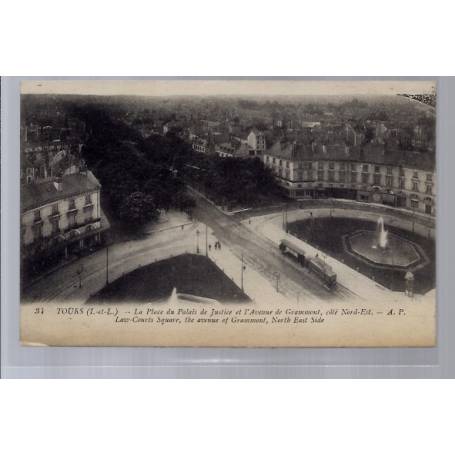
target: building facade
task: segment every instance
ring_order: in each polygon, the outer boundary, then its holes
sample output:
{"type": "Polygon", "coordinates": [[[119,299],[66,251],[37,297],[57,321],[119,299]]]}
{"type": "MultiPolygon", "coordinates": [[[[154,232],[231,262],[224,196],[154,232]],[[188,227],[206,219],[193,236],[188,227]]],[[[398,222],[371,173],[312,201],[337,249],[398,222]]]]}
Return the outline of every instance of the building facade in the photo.
{"type": "Polygon", "coordinates": [[[100,202],[100,184],[90,171],[86,171],[76,174],[66,175],[58,179],[51,181],[23,185],[21,191],[21,257],[26,260],[32,260],[50,255],[68,257],[71,253],[76,253],[100,243],[102,233],[108,229],[108,221],[102,213],[100,202]]]}
{"type": "Polygon", "coordinates": [[[265,153],[266,149],[266,142],[264,133],[256,129],[254,129],[248,134],[247,138],[247,142],[250,148],[254,151],[255,155],[259,155],[261,156],[265,153]]]}
{"type": "Polygon", "coordinates": [[[313,145],[305,147],[294,143],[277,143],[265,153],[263,158],[265,166],[271,169],[277,181],[290,197],[295,199],[306,198],[324,198],[329,197],[350,199],[365,202],[377,203],[400,207],[434,216],[436,215],[436,175],[433,162],[430,157],[408,153],[397,153],[378,148],[365,150],[359,147],[338,146],[334,147],[324,146],[317,147],[313,145]]]}

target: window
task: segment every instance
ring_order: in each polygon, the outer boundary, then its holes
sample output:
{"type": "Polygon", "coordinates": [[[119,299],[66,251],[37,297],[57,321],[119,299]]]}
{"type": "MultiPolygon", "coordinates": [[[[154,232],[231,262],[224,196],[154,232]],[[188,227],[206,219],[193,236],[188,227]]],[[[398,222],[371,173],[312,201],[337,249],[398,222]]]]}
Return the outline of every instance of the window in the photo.
{"type": "Polygon", "coordinates": [[[399,179],[399,188],[401,189],[405,189],[405,179],[401,177],[399,179]]]}
{"type": "Polygon", "coordinates": [[[351,172],[351,183],[357,183],[357,178],[358,180],[357,173],[357,172],[351,172]]]}
{"type": "Polygon", "coordinates": [[[324,171],[318,171],[318,180],[324,180],[324,171]]]}
{"type": "Polygon", "coordinates": [[[427,184],[426,187],[426,194],[432,194],[432,186],[431,184],[427,184]]]}
{"type": "Polygon", "coordinates": [[[401,166],[399,169],[399,174],[400,176],[404,176],[405,175],[404,170],[401,166]]]}
{"type": "Polygon", "coordinates": [[[357,165],[355,163],[351,163],[350,167],[352,171],[356,171],[357,169],[357,165]]]}
{"type": "Polygon", "coordinates": [[[281,168],[282,164],[282,160],[279,160],[279,165],[281,168]]]}
{"type": "Polygon", "coordinates": [[[345,170],[345,163],[340,163],[339,168],[341,170],[345,170]]]}
{"type": "Polygon", "coordinates": [[[433,178],[432,180],[432,174],[426,174],[426,181],[428,182],[432,182],[433,178]]]}
{"type": "Polygon", "coordinates": [[[375,166],[375,173],[380,173],[380,166],[375,166]]]}
{"type": "Polygon", "coordinates": [[[419,205],[418,200],[411,199],[411,208],[414,209],[418,209],[419,205]]]}
{"type": "Polygon", "coordinates": [[[38,222],[41,221],[41,213],[39,209],[34,211],[34,222],[38,222]]]}
{"type": "Polygon", "coordinates": [[[414,179],[418,179],[418,172],[416,171],[413,172],[413,177],[414,179]]]}
{"type": "Polygon", "coordinates": [[[339,172],[339,178],[340,182],[343,182],[343,184],[346,180],[346,174],[344,170],[339,172]]]}
{"type": "Polygon", "coordinates": [[[74,199],[70,199],[69,202],[68,210],[76,210],[76,206],[75,201],[74,199]]]}
{"type": "Polygon", "coordinates": [[[330,162],[329,165],[329,169],[334,169],[334,162],[330,162]]]}
{"type": "Polygon", "coordinates": [[[412,183],[412,191],[419,191],[418,182],[414,181],[412,183]]]}
{"type": "Polygon", "coordinates": [[[373,180],[375,185],[380,185],[381,181],[381,175],[379,174],[374,174],[373,180]]]}
{"type": "Polygon", "coordinates": [[[54,235],[59,232],[59,219],[58,217],[54,217],[50,219],[51,227],[51,234],[54,235]]]}
{"type": "Polygon", "coordinates": [[[36,223],[38,224],[34,224],[32,228],[34,239],[35,240],[39,240],[42,236],[42,223],[36,223]]]}
{"type": "Polygon", "coordinates": [[[368,172],[369,170],[369,166],[368,164],[364,164],[363,166],[362,164],[362,171],[364,172],[368,172]]]}
{"type": "Polygon", "coordinates": [[[362,183],[367,184],[369,180],[369,174],[365,173],[363,173],[362,176],[362,183]]]}
{"type": "Polygon", "coordinates": [[[73,228],[76,224],[76,212],[73,211],[68,213],[68,223],[70,228],[73,228]]]}
{"type": "Polygon", "coordinates": [[[393,167],[389,166],[387,168],[387,175],[392,175],[392,168],[393,167]]]}
{"type": "Polygon", "coordinates": [[[318,169],[323,169],[324,168],[323,163],[324,162],[318,162],[318,169]]]}
{"type": "Polygon", "coordinates": [[[58,203],[56,203],[52,205],[51,215],[54,216],[59,214],[58,203]]]}
{"type": "Polygon", "coordinates": [[[290,165],[289,167],[289,162],[288,161],[284,162],[286,163],[286,168],[288,168],[289,170],[290,165]]]}
{"type": "Polygon", "coordinates": [[[334,180],[334,172],[333,170],[329,170],[328,175],[328,180],[331,182],[335,181],[334,180]]]}
{"type": "Polygon", "coordinates": [[[389,187],[389,188],[393,186],[393,177],[391,175],[387,175],[386,178],[386,186],[389,187]]]}
{"type": "Polygon", "coordinates": [[[308,180],[312,180],[314,179],[314,175],[312,170],[308,170],[310,171],[307,171],[307,178],[308,180]]]}

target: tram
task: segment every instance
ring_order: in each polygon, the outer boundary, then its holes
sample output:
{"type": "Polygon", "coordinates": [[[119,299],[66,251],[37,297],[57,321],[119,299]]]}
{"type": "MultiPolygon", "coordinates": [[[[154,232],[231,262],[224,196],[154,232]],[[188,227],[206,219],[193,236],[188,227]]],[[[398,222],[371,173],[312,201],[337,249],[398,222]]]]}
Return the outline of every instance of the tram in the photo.
{"type": "Polygon", "coordinates": [[[331,267],[321,258],[317,256],[311,257],[306,253],[304,249],[296,245],[287,239],[282,239],[279,244],[279,248],[282,253],[292,257],[297,262],[304,267],[306,267],[322,281],[328,289],[332,289],[336,286],[337,278],[336,274],[331,267]]]}

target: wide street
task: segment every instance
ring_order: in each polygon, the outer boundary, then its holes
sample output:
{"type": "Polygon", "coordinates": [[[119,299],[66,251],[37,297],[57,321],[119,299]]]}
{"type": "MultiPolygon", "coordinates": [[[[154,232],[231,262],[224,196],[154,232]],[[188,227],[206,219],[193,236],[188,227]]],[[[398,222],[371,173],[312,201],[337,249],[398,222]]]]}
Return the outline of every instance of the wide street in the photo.
{"type": "Polygon", "coordinates": [[[294,299],[297,294],[309,300],[313,297],[329,300],[334,299],[338,300],[355,297],[352,293],[341,285],[334,291],[327,290],[323,285],[313,274],[293,263],[290,259],[283,257],[276,245],[271,241],[253,232],[233,217],[226,215],[197,192],[192,192],[192,196],[196,198],[197,204],[194,215],[197,219],[206,224],[212,229],[216,237],[229,247],[239,259],[243,255],[244,261],[247,265],[260,273],[275,284],[278,278],[278,285],[282,293],[294,299]]]}

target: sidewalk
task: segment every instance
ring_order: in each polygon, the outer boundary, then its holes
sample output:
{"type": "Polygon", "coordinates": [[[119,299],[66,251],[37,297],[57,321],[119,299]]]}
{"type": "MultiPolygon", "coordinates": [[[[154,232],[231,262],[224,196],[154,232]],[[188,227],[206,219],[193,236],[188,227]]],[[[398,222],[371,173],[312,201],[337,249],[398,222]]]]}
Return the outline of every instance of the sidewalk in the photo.
{"type": "MultiPolygon", "coordinates": [[[[248,263],[244,262],[245,269],[243,273],[243,288],[245,293],[253,300],[254,304],[261,306],[287,306],[296,301],[296,297],[284,294],[285,289],[278,284],[278,292],[275,285],[260,273],[253,269],[248,263]]],[[[209,243],[212,247],[207,256],[240,288],[242,287],[241,283],[242,279],[242,261],[232,253],[230,249],[223,244],[220,250],[215,250],[213,246],[217,238],[209,228],[209,243]]],[[[318,303],[323,301],[312,296],[312,303],[318,303]]],[[[201,253],[205,255],[205,248],[201,253]]]]}

